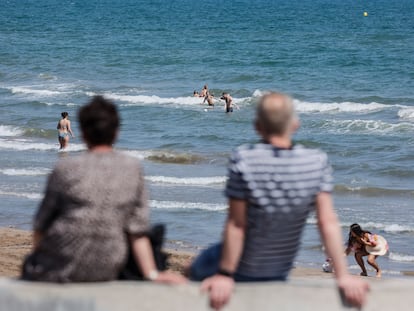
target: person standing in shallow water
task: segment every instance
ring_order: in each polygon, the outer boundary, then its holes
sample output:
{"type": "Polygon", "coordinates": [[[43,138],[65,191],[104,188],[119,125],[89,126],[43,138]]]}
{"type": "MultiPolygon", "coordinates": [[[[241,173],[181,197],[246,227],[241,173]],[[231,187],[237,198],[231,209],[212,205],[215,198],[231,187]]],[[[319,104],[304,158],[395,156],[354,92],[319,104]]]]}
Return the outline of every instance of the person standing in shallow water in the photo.
{"type": "Polygon", "coordinates": [[[207,94],[204,99],[202,104],[204,104],[206,101],[208,104],[208,106],[214,107],[214,95],[209,92],[207,92],[207,94]]]}
{"type": "Polygon", "coordinates": [[[226,113],[230,113],[233,112],[233,106],[234,106],[238,109],[240,109],[239,106],[234,103],[233,99],[230,95],[229,93],[223,92],[221,97],[219,98],[225,101],[225,109],[226,113]]]}
{"type": "Polygon", "coordinates": [[[58,122],[57,126],[58,134],[58,140],[60,145],[60,149],[63,149],[67,147],[69,142],[69,133],[73,139],[74,137],[71,127],[71,123],[67,116],[69,116],[67,112],[63,112],[61,113],[62,119],[58,122]]]}

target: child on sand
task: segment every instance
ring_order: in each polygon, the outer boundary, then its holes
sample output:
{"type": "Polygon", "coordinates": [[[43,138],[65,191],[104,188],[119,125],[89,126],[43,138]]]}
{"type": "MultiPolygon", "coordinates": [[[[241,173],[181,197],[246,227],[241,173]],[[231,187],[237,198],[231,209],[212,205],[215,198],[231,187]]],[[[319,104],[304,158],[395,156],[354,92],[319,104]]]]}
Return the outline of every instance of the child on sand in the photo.
{"type": "Polygon", "coordinates": [[[354,253],[355,259],[362,271],[360,274],[362,276],[368,276],[367,271],[364,264],[363,257],[368,256],[367,262],[376,270],[376,276],[381,278],[381,270],[379,266],[376,261],[376,258],[385,254],[388,250],[388,245],[386,241],[382,236],[374,234],[368,231],[362,229],[357,223],[350,225],[350,229],[347,247],[344,254],[348,255],[352,250],[354,253]]]}

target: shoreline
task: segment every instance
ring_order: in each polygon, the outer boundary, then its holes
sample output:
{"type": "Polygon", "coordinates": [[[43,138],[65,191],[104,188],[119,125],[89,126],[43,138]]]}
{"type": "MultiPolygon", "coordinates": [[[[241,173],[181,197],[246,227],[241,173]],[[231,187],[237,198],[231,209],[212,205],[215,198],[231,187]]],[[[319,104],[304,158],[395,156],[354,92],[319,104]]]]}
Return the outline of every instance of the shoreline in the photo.
{"type": "MultiPolygon", "coordinates": [[[[14,278],[19,277],[22,263],[26,255],[31,251],[32,245],[32,232],[20,229],[0,227],[0,277],[9,277],[14,278]]],[[[177,249],[165,249],[169,256],[168,263],[168,269],[182,274],[185,266],[197,255],[194,253],[177,249]]],[[[301,277],[332,278],[334,274],[326,273],[318,269],[300,267],[296,267],[292,269],[290,276],[295,277],[301,277]]]]}
{"type": "MultiPolygon", "coordinates": [[[[20,229],[0,227],[0,277],[8,277],[15,278],[19,277],[22,263],[26,255],[31,251],[32,245],[32,232],[20,229]]],[[[185,268],[196,255],[195,253],[178,249],[169,249],[165,249],[169,257],[168,260],[168,268],[169,270],[183,274],[185,268]]],[[[301,278],[332,279],[334,275],[331,273],[325,273],[320,269],[308,267],[295,266],[290,273],[290,278],[301,278]]],[[[369,279],[377,279],[373,277],[369,277],[369,279]]],[[[396,279],[400,277],[392,277],[396,279]]]]}

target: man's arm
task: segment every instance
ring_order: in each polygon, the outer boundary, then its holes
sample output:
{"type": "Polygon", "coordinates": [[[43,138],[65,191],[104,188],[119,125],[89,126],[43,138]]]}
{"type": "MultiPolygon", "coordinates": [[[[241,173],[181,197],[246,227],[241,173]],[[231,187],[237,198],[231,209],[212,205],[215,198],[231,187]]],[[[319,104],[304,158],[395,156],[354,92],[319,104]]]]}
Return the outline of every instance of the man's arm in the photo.
{"type": "Polygon", "coordinates": [[[343,294],[347,302],[353,306],[360,307],[365,303],[367,294],[369,287],[368,283],[359,278],[349,275],[347,270],[347,266],[343,252],[343,244],[342,237],[338,220],[333,208],[332,199],[330,193],[322,192],[317,195],[317,214],[319,230],[328,256],[332,258],[333,263],[338,286],[340,290],[343,294]]]}
{"type": "MultiPolygon", "coordinates": [[[[245,236],[246,222],[246,212],[247,204],[245,200],[231,199],[229,201],[229,212],[227,221],[225,227],[223,239],[223,246],[219,269],[222,273],[232,275],[236,271],[243,249],[245,236]]],[[[217,310],[221,309],[229,300],[233,291],[234,285],[233,277],[220,274],[219,273],[203,281],[201,290],[209,292],[211,307],[217,310]]]]}

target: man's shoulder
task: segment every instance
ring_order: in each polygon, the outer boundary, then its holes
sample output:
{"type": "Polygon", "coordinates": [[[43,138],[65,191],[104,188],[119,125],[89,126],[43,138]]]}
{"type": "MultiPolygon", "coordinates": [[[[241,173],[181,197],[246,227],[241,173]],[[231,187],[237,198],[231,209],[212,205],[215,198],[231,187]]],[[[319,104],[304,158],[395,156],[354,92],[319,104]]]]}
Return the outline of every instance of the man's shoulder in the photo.
{"type": "MultiPolygon", "coordinates": [[[[275,148],[271,145],[266,143],[252,143],[250,144],[244,144],[239,146],[235,148],[235,152],[252,152],[258,150],[271,150],[275,148]]],[[[315,148],[308,148],[301,144],[295,143],[291,149],[279,149],[282,150],[292,151],[298,153],[304,153],[321,154],[325,154],[325,152],[319,149],[315,148]]]]}
{"type": "Polygon", "coordinates": [[[277,156],[288,158],[302,157],[317,158],[321,160],[326,161],[328,157],[326,153],[320,149],[312,148],[308,148],[300,144],[296,144],[290,149],[278,149],[269,144],[263,143],[257,143],[253,144],[245,144],[237,147],[234,151],[232,155],[233,158],[239,159],[257,157],[264,157],[268,156],[272,157],[277,156]]]}
{"type": "Polygon", "coordinates": [[[316,148],[310,148],[306,147],[303,145],[299,144],[295,144],[293,148],[291,149],[297,153],[302,154],[314,155],[319,156],[327,156],[326,152],[323,151],[323,150],[316,148]]]}
{"type": "Polygon", "coordinates": [[[265,151],[265,150],[269,150],[269,145],[261,143],[258,143],[254,144],[244,144],[239,146],[235,148],[233,153],[236,154],[242,155],[246,155],[250,153],[255,153],[262,150],[265,151]]]}

